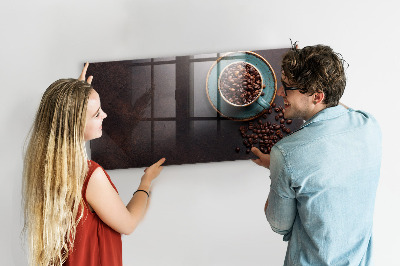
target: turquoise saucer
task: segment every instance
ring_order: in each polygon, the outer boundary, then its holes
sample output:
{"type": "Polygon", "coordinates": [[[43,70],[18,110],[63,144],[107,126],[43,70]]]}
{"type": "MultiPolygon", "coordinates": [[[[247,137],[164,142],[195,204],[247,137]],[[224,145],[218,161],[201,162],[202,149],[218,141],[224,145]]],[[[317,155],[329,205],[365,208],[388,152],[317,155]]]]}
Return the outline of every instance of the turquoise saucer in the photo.
{"type": "Polygon", "coordinates": [[[275,97],[277,89],[277,83],[274,71],[265,58],[253,52],[246,51],[244,52],[237,52],[229,53],[217,59],[208,72],[206,84],[206,90],[209,101],[214,109],[223,116],[233,120],[245,121],[255,119],[264,113],[266,109],[270,107],[275,97]],[[264,95],[259,97],[255,102],[247,106],[242,107],[238,107],[228,104],[221,96],[218,89],[218,83],[219,77],[225,67],[229,64],[241,61],[246,62],[255,66],[261,74],[265,88],[263,89],[264,95]]]}

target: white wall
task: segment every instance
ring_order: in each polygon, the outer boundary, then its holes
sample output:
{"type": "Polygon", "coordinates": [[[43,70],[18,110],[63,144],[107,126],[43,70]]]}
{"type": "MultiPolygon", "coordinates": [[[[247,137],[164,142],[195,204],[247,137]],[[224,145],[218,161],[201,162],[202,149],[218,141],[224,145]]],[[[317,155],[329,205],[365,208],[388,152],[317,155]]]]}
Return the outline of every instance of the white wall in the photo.
{"type": "MultiPolygon", "coordinates": [[[[0,1],[0,65],[1,95],[0,99],[1,145],[1,220],[0,265],[26,265],[26,256],[20,242],[21,218],[21,192],[22,148],[42,93],[52,81],[64,77],[77,77],[84,61],[107,61],[242,50],[266,49],[288,47],[290,38],[299,42],[300,47],[320,43],[329,45],[342,54],[350,64],[348,71],[348,85],[342,101],[353,108],[369,111],[379,120],[383,133],[383,158],[380,184],[378,190],[375,214],[375,265],[396,265],[400,236],[398,228],[400,195],[399,189],[398,153],[400,149],[398,135],[394,125],[398,124],[399,74],[400,70],[398,5],[393,1],[287,1],[233,0],[177,1],[4,1],[0,1]]],[[[281,237],[272,232],[263,214],[263,209],[269,187],[269,173],[248,161],[228,162],[166,167],[155,184],[150,208],[144,221],[131,236],[123,237],[123,253],[125,265],[282,265],[286,247],[281,237]]],[[[136,188],[143,169],[108,171],[126,203],[136,188]]]]}

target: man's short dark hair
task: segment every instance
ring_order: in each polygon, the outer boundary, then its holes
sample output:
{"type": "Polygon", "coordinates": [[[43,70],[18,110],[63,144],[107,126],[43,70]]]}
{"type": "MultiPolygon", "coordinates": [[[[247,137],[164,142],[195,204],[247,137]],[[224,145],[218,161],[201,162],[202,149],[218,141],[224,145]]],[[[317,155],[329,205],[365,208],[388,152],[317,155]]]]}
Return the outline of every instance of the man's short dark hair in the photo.
{"type": "Polygon", "coordinates": [[[308,93],[311,95],[316,92],[324,92],[325,98],[323,103],[330,107],[338,105],[339,101],[343,94],[346,84],[346,78],[344,68],[345,61],[340,54],[334,52],[329,46],[319,45],[305,47],[301,49],[296,49],[296,42],[291,49],[284,54],[282,61],[282,70],[290,83],[299,88],[301,93],[308,93]]]}

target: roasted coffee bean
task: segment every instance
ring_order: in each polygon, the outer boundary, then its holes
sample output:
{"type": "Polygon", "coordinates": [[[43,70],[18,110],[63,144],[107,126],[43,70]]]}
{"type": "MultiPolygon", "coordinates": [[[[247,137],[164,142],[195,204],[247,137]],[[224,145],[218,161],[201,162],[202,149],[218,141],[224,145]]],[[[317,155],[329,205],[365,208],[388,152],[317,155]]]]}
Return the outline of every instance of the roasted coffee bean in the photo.
{"type": "Polygon", "coordinates": [[[276,107],[276,103],[274,101],[274,104],[273,102],[271,106],[274,108],[276,107]]]}
{"type": "Polygon", "coordinates": [[[273,110],[272,109],[268,109],[267,113],[268,112],[270,114],[272,114],[273,110]]]}
{"type": "Polygon", "coordinates": [[[282,106],[276,106],[276,103],[274,109],[272,103],[271,105],[258,120],[249,121],[247,125],[243,125],[239,127],[241,135],[246,141],[243,141],[243,145],[249,150],[251,147],[256,146],[260,149],[261,152],[270,153],[271,148],[280,140],[287,134],[291,133],[290,128],[284,126],[293,122],[292,120],[284,118],[284,114],[285,110],[282,106]],[[269,109],[271,112],[278,111],[273,117],[276,119],[277,123],[272,123],[269,121],[262,120],[264,119],[268,119],[269,109]],[[249,129],[251,134],[246,134],[249,129]]]}
{"type": "Polygon", "coordinates": [[[240,148],[238,147],[236,147],[235,150],[237,153],[240,152],[240,148]]]}
{"type": "Polygon", "coordinates": [[[250,153],[250,149],[246,149],[246,153],[249,154],[250,153]]]}
{"type": "Polygon", "coordinates": [[[226,99],[231,103],[237,105],[246,105],[251,103],[260,95],[262,91],[260,86],[261,82],[261,78],[260,74],[256,68],[250,64],[243,62],[237,62],[232,64],[225,68],[221,74],[220,79],[219,88],[222,95],[226,99]]]}

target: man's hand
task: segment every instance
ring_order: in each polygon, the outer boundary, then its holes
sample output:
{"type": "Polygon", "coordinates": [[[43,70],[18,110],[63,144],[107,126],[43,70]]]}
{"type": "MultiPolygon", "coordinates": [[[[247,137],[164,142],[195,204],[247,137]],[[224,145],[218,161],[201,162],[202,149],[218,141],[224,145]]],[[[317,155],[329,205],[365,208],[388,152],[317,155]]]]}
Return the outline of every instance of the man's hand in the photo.
{"type": "Polygon", "coordinates": [[[259,159],[252,159],[253,162],[261,166],[265,167],[269,169],[270,165],[270,155],[262,153],[258,148],[254,147],[252,147],[251,150],[259,159]]]}

